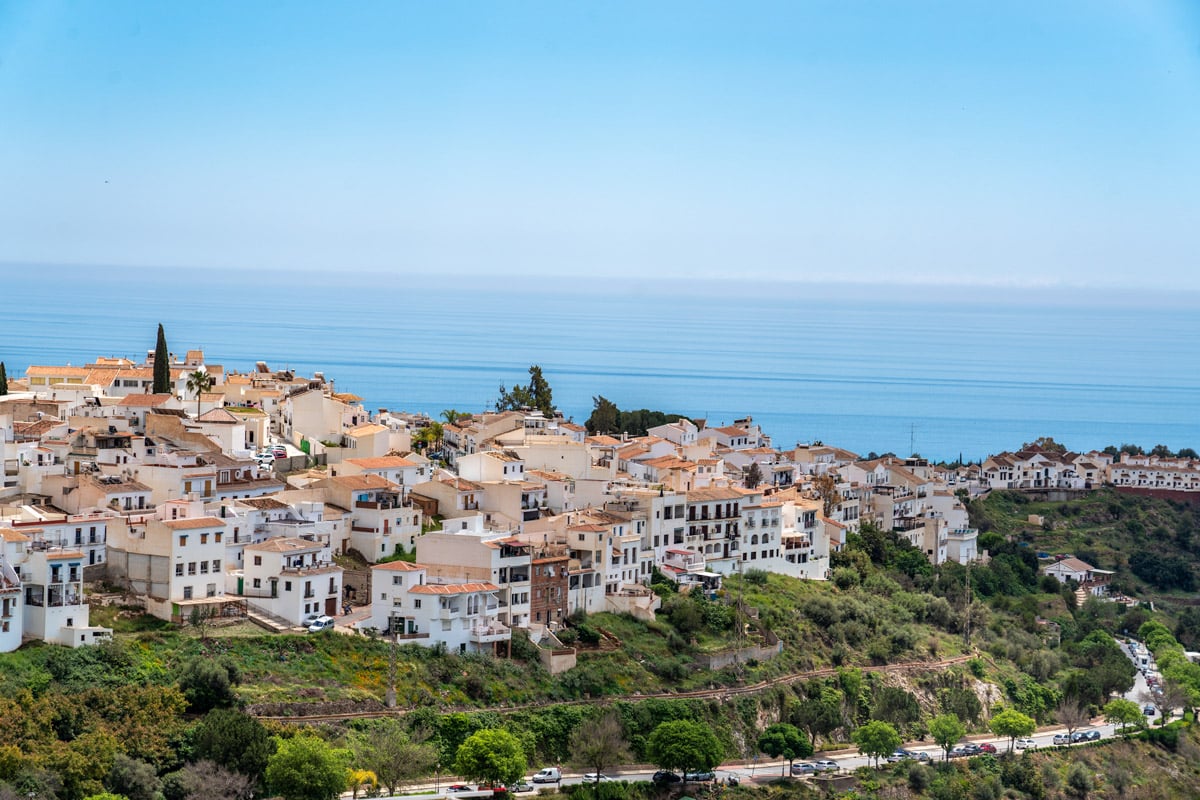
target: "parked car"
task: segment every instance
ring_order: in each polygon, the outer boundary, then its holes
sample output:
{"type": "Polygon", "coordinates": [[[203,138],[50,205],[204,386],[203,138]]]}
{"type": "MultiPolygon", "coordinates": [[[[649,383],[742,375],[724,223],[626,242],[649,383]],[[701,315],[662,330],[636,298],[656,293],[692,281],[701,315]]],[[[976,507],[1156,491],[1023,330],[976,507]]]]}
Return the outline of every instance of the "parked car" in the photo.
{"type": "Polygon", "coordinates": [[[993,754],[997,754],[997,749],[994,744],[990,743],[982,743],[978,745],[979,753],[993,754]]]}
{"type": "Polygon", "coordinates": [[[1033,738],[1018,738],[1015,742],[1015,748],[1022,750],[1032,750],[1037,748],[1037,744],[1033,738]]]}
{"type": "Polygon", "coordinates": [[[542,769],[532,777],[532,782],[536,784],[539,783],[556,783],[561,781],[561,772],[558,767],[548,767],[542,769]]]}
{"type": "Polygon", "coordinates": [[[811,762],[794,762],[791,766],[791,772],[793,776],[814,774],[818,772],[818,770],[815,764],[811,762]]]}
{"type": "Polygon", "coordinates": [[[309,633],[315,633],[331,629],[336,625],[335,621],[332,617],[321,615],[308,626],[309,633]]]}
{"type": "Polygon", "coordinates": [[[814,763],[818,770],[823,771],[836,771],[840,769],[839,765],[836,761],[830,760],[819,760],[814,763]]]}
{"type": "Polygon", "coordinates": [[[1071,738],[1073,743],[1078,742],[1095,741],[1101,739],[1101,733],[1097,730],[1089,730],[1087,731],[1076,731],[1071,738]]]}
{"type": "Polygon", "coordinates": [[[1144,715],[1149,716],[1154,716],[1156,712],[1155,706],[1151,705],[1146,705],[1143,709],[1144,715]]]}
{"type": "Polygon", "coordinates": [[[615,779],[602,773],[587,773],[582,776],[582,781],[591,783],[611,781],[615,779]]]}
{"type": "Polygon", "coordinates": [[[715,780],[715,773],[711,771],[701,771],[699,772],[685,772],[684,777],[684,781],[695,782],[709,782],[715,780]]]}
{"type": "Polygon", "coordinates": [[[885,759],[887,763],[896,763],[912,759],[913,755],[907,751],[902,749],[898,749],[888,756],[885,759]]]}
{"type": "Polygon", "coordinates": [[[323,616],[323,615],[318,612],[313,612],[306,615],[301,622],[301,626],[307,628],[323,616]]]}
{"type": "Polygon", "coordinates": [[[521,780],[507,786],[506,788],[509,793],[522,793],[534,791],[535,789],[533,784],[525,780],[521,780]]]}
{"type": "Polygon", "coordinates": [[[288,454],[286,449],[282,447],[277,447],[272,449],[272,454],[275,459],[283,459],[288,458],[288,454]]]}
{"type": "Polygon", "coordinates": [[[966,754],[970,756],[978,755],[984,751],[982,746],[977,744],[968,742],[961,745],[966,754]]]}
{"type": "Polygon", "coordinates": [[[957,758],[967,757],[973,754],[965,747],[961,745],[953,747],[948,754],[948,758],[952,759],[957,758]]]}
{"type": "Polygon", "coordinates": [[[445,789],[449,793],[466,792],[475,791],[475,788],[469,785],[463,784],[452,784],[445,789]]]}
{"type": "Polygon", "coordinates": [[[683,779],[677,774],[666,770],[658,770],[652,777],[652,782],[656,784],[670,784],[679,782],[683,779]]]}
{"type": "Polygon", "coordinates": [[[1072,737],[1065,733],[1063,734],[1055,734],[1052,741],[1055,746],[1062,745],[1071,745],[1072,737]]]}

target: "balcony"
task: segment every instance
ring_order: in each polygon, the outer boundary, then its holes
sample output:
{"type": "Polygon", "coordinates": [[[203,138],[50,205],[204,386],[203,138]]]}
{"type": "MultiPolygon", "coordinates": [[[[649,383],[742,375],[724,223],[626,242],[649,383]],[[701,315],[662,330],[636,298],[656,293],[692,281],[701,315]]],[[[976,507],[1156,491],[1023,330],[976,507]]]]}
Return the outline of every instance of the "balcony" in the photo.
{"type": "Polygon", "coordinates": [[[507,641],[511,635],[511,629],[504,625],[496,622],[491,624],[472,627],[469,634],[470,641],[481,644],[487,644],[500,641],[507,641]]]}

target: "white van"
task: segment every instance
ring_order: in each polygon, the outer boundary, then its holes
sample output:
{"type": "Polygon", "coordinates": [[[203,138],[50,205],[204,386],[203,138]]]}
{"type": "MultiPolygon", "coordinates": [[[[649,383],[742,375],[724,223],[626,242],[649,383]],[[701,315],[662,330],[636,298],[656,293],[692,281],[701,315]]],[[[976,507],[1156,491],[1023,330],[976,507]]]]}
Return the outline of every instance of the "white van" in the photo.
{"type": "Polygon", "coordinates": [[[561,781],[561,773],[558,767],[548,767],[541,770],[533,776],[532,781],[535,783],[556,783],[561,781]]]}

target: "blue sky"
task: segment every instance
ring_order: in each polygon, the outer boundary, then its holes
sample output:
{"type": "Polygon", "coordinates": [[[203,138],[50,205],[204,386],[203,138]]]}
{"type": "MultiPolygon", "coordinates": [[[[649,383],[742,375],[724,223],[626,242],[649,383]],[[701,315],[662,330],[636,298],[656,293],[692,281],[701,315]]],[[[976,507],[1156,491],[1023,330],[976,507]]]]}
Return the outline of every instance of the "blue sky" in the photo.
{"type": "Polygon", "coordinates": [[[1063,2],[298,3],[0,2],[0,262],[101,264],[252,269],[370,269],[406,274],[526,274],[594,277],[699,277],[1024,286],[1200,288],[1200,16],[1194,3],[1147,0],[1063,2]]]}

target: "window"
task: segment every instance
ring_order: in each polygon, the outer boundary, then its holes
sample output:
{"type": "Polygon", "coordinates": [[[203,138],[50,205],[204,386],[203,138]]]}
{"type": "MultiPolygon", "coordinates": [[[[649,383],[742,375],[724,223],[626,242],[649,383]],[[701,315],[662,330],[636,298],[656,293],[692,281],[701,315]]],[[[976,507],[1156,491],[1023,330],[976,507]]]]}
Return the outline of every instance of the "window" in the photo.
{"type": "Polygon", "coordinates": [[[222,542],[223,534],[219,532],[217,532],[214,537],[216,543],[220,543],[222,542]]]}
{"type": "Polygon", "coordinates": [[[284,586],[284,590],[288,592],[292,592],[292,585],[291,581],[285,581],[284,586]]]}
{"type": "Polygon", "coordinates": [[[183,576],[184,565],[182,562],[175,564],[175,576],[183,576]]]}
{"type": "Polygon", "coordinates": [[[203,545],[208,543],[208,533],[200,533],[200,543],[203,545]]]}
{"type": "Polygon", "coordinates": [[[196,562],[188,562],[187,571],[188,575],[196,575],[196,562]]]}
{"type": "Polygon", "coordinates": [[[209,561],[200,561],[200,574],[208,574],[209,561]]]}
{"type": "Polygon", "coordinates": [[[212,571],[215,573],[219,572],[221,568],[221,559],[216,559],[212,561],[212,571]]]}
{"type": "Polygon", "coordinates": [[[187,543],[187,535],[179,535],[179,547],[186,547],[187,543]]]}
{"type": "Polygon", "coordinates": [[[188,600],[192,599],[193,595],[193,589],[190,585],[184,587],[183,592],[183,599],[188,600]]]}
{"type": "Polygon", "coordinates": [[[216,583],[209,583],[206,587],[206,594],[208,597],[212,597],[216,596],[216,583]]]}
{"type": "Polygon", "coordinates": [[[255,554],[253,562],[256,567],[262,565],[262,557],[255,554]]]}
{"type": "Polygon", "coordinates": [[[252,582],[253,588],[261,588],[261,578],[254,578],[252,582]]]}
{"type": "Polygon", "coordinates": [[[403,584],[403,576],[393,576],[392,581],[393,585],[397,585],[402,586],[403,584]]]}
{"type": "Polygon", "coordinates": [[[414,599],[413,605],[415,609],[417,609],[421,608],[421,599],[414,599]]]}

